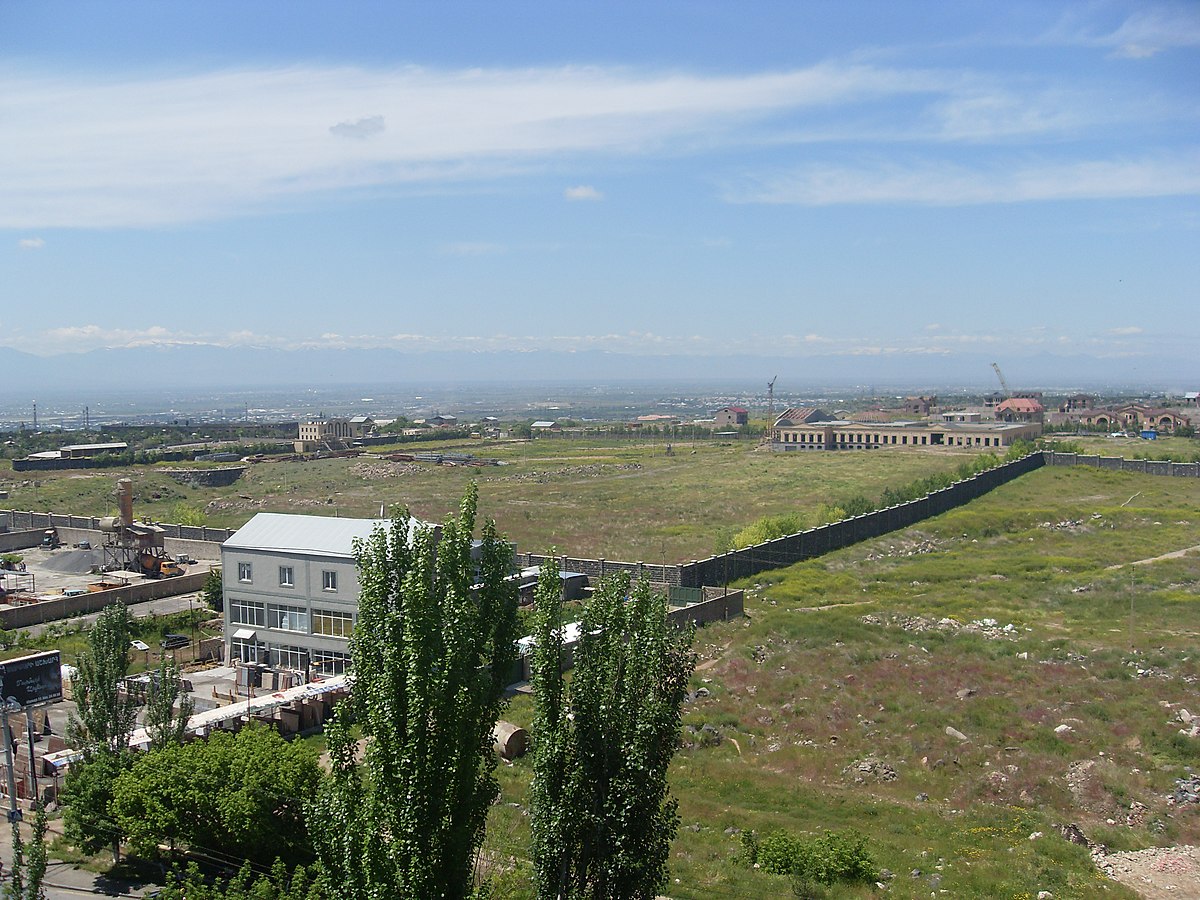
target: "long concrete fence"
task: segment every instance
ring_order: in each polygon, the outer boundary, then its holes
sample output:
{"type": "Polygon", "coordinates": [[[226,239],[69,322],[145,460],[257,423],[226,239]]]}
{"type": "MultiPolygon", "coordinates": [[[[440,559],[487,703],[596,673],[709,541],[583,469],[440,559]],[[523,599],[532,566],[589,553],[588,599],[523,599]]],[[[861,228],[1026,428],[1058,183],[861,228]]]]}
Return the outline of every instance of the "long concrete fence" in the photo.
{"type": "Polygon", "coordinates": [[[556,559],[562,571],[580,572],[594,578],[621,572],[667,585],[691,588],[718,585],[813,558],[908,526],[958,507],[1045,464],[1044,453],[1036,452],[1014,461],[1003,464],[915,500],[745,548],[678,565],[666,565],[561,556],[551,557],[530,553],[520,554],[520,561],[527,566],[536,566],[549,559],[556,559]]]}
{"type": "Polygon", "coordinates": [[[1083,465],[1112,470],[1175,477],[1200,477],[1200,463],[1139,459],[1128,459],[1121,457],[1109,457],[1098,455],[1067,453],[1048,451],[1045,454],[1047,466],[1070,466],[1083,465]]]}
{"type": "Polygon", "coordinates": [[[171,578],[150,580],[101,591],[90,591],[72,596],[64,596],[11,607],[0,607],[0,626],[6,629],[20,628],[100,611],[111,604],[119,602],[129,605],[169,596],[198,591],[203,587],[208,572],[198,572],[171,578]]]}
{"type": "MultiPolygon", "coordinates": [[[[1106,469],[1178,477],[1200,477],[1200,464],[1041,451],[993,468],[915,500],[742,549],[680,564],[662,564],[528,553],[518,553],[518,563],[533,567],[553,558],[563,572],[578,572],[595,579],[622,572],[668,586],[691,587],[718,585],[810,559],[906,527],[957,508],[1041,466],[1088,465],[1106,469]]],[[[196,526],[163,524],[168,552],[190,553],[197,558],[219,558],[219,547],[235,530],[196,526]]],[[[0,531],[24,532],[31,537],[47,527],[78,529],[99,535],[98,518],[0,509],[0,531]]],[[[15,549],[37,543],[19,544],[21,537],[0,533],[0,548],[15,549]]]]}

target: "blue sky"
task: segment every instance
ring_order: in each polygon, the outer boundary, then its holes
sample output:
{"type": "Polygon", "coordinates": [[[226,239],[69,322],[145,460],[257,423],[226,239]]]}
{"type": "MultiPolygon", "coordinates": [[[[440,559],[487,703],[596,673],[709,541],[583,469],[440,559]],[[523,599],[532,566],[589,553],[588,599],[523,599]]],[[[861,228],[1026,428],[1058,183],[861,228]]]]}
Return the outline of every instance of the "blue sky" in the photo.
{"type": "Polygon", "coordinates": [[[698,356],[768,352],[819,367],[822,357],[866,354],[905,360],[977,353],[981,360],[1057,359],[1065,375],[1124,367],[1153,376],[1156,361],[1195,359],[1200,258],[1200,3],[691,2],[679,3],[4,3],[0,14],[0,344],[41,354],[153,343],[495,350],[545,348],[698,356]]]}

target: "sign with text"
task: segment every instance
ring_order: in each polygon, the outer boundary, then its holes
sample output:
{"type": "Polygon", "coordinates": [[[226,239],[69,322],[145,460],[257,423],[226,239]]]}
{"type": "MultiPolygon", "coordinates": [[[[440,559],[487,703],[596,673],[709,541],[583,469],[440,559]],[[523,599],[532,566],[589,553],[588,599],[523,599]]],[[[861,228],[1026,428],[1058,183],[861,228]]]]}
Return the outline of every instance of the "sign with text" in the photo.
{"type": "Polygon", "coordinates": [[[60,651],[49,651],[0,662],[0,700],[10,705],[16,704],[23,708],[63,700],[60,651]]]}

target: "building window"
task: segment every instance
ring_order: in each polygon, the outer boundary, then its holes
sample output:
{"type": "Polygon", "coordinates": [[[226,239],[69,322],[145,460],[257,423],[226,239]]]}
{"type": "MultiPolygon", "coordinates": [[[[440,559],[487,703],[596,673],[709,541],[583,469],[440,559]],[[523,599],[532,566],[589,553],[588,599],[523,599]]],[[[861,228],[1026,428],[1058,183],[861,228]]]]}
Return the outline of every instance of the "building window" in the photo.
{"type": "Polygon", "coordinates": [[[337,591],[338,587],[338,573],[335,571],[326,570],[322,572],[323,582],[323,590],[328,591],[337,591]]]}
{"type": "Polygon", "coordinates": [[[248,562],[238,562],[238,579],[240,582],[249,583],[252,581],[252,565],[248,562]]]}
{"type": "Polygon", "coordinates": [[[259,661],[259,646],[256,641],[252,640],[232,639],[230,645],[230,655],[231,659],[238,659],[244,662],[250,663],[259,661]]]}
{"type": "Polygon", "coordinates": [[[271,604],[267,608],[267,627],[274,629],[308,633],[308,616],[306,608],[271,604]]]}
{"type": "Polygon", "coordinates": [[[266,613],[265,604],[260,602],[241,600],[231,598],[229,602],[229,621],[233,624],[263,627],[266,625],[266,613]]]}
{"type": "Polygon", "coordinates": [[[279,566],[279,585],[282,587],[294,587],[294,569],[290,566],[279,566]]]}
{"type": "Polygon", "coordinates": [[[269,645],[270,663],[274,666],[287,669],[304,670],[307,665],[308,653],[304,648],[286,645],[269,645]]]}
{"type": "Polygon", "coordinates": [[[343,638],[349,638],[353,630],[353,614],[332,610],[314,609],[312,613],[312,634],[343,638]]]}
{"type": "Polygon", "coordinates": [[[327,675],[335,675],[344,674],[350,667],[351,660],[349,654],[332,651],[318,650],[312,650],[311,669],[314,674],[327,675]]]}

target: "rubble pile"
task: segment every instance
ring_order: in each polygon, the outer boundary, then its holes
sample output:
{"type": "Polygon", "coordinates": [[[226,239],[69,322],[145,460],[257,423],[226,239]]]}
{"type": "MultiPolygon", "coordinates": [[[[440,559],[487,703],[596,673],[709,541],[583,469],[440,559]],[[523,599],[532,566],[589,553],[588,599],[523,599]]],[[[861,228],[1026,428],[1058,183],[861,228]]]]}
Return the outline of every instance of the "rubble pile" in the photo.
{"type": "Polygon", "coordinates": [[[552,479],[569,478],[586,478],[597,477],[619,471],[627,471],[640,470],[643,466],[638,463],[616,464],[603,464],[596,463],[590,464],[565,467],[551,471],[530,471],[503,476],[503,480],[510,481],[524,482],[545,483],[552,479]]]}
{"type": "Polygon", "coordinates": [[[367,480],[372,480],[401,477],[423,473],[426,468],[414,463],[392,462],[370,462],[360,461],[350,467],[350,472],[357,477],[367,480]]]}
{"type": "Polygon", "coordinates": [[[891,765],[875,757],[867,757],[861,760],[851,764],[842,770],[842,774],[852,776],[855,783],[864,784],[868,779],[877,781],[886,782],[895,781],[898,777],[898,773],[891,765]]]}
{"type": "Polygon", "coordinates": [[[1169,803],[1176,805],[1191,804],[1200,804],[1200,774],[1193,774],[1186,778],[1177,779],[1175,789],[1171,795],[1167,798],[1169,803]]]}
{"type": "Polygon", "coordinates": [[[979,634],[989,639],[1016,639],[1020,633],[1019,629],[1011,623],[1001,625],[996,619],[986,618],[965,623],[946,617],[939,619],[923,616],[896,614],[887,616],[883,615],[869,614],[860,617],[860,621],[865,624],[899,628],[912,633],[936,632],[970,634],[979,634]]]}

